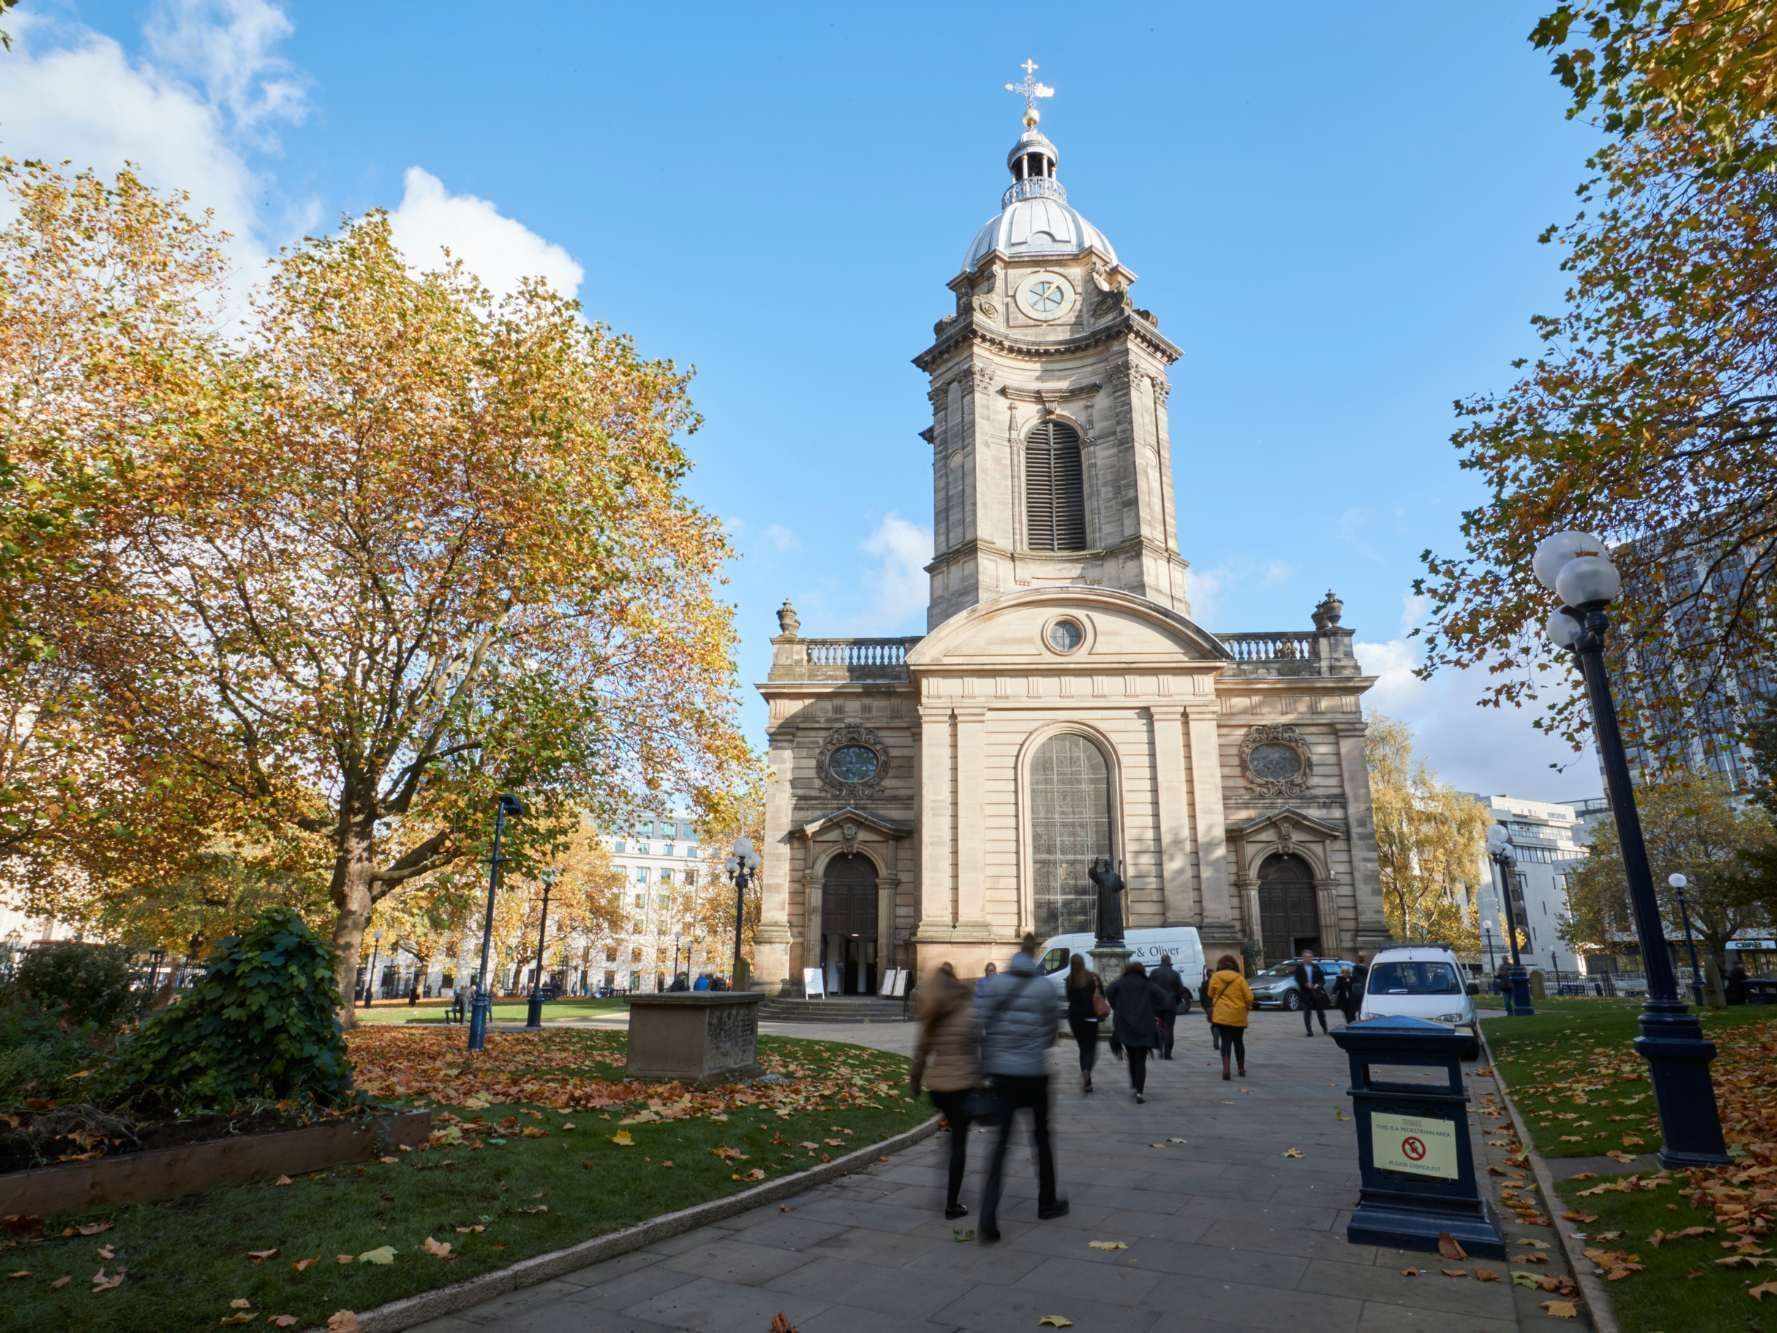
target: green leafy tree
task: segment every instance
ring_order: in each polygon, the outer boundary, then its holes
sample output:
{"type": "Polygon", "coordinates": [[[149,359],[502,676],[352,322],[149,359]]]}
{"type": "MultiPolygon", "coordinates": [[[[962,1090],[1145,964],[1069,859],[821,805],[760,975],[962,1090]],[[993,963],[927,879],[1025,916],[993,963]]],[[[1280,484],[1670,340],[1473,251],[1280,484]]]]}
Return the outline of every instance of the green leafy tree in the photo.
{"type": "Polygon", "coordinates": [[[1471,906],[1478,890],[1489,815],[1483,804],[1443,784],[1413,757],[1411,732],[1403,723],[1376,715],[1368,722],[1366,746],[1382,895],[1388,928],[1395,938],[1408,941],[1443,940],[1460,952],[1472,953],[1480,948],[1478,921],[1471,906]]]}

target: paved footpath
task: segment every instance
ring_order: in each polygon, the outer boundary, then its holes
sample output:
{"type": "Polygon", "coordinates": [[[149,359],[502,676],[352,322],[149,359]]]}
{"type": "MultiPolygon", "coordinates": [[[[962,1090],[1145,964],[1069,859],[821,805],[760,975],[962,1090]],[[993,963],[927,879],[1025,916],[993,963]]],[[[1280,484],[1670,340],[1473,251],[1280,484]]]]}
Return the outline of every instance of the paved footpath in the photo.
{"type": "MultiPolygon", "coordinates": [[[[1095,1095],[1080,1094],[1072,1043],[1057,1046],[1054,1123],[1060,1188],[1073,1207],[1062,1220],[1037,1221],[1034,1171],[1023,1121],[1010,1158],[999,1245],[962,1243],[941,1214],[945,1138],[941,1134],[871,1169],[421,1326],[428,1332],[635,1333],[687,1329],[767,1333],[779,1312],[801,1333],[1037,1329],[1042,1315],[1065,1315],[1078,1331],[1281,1329],[1296,1333],[1503,1330],[1544,1322],[1510,1284],[1441,1277],[1437,1257],[1352,1245],[1343,1236],[1359,1179],[1344,1054],[1326,1037],[1304,1038],[1296,1015],[1256,1013],[1248,1042],[1250,1078],[1223,1084],[1200,1013],[1181,1019],[1176,1060],[1150,1063],[1147,1104],[1133,1104],[1124,1067],[1101,1051],[1095,1095]],[[1122,1241],[1125,1250],[1090,1249],[1094,1240],[1122,1241]]],[[[836,1031],[802,1033],[904,1050],[911,1025],[855,1025],[836,1031]]],[[[984,1174],[988,1130],[974,1133],[965,1202],[975,1204],[984,1174]]]]}

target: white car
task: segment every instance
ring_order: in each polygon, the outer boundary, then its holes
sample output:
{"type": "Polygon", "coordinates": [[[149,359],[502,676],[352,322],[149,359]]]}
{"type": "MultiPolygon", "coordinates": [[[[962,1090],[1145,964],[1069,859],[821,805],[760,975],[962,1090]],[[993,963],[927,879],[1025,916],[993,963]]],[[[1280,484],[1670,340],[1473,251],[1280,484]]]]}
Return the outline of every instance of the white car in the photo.
{"type": "Polygon", "coordinates": [[[1471,990],[1456,956],[1448,948],[1434,945],[1388,947],[1378,952],[1368,970],[1358,1021],[1380,1017],[1411,1017],[1445,1024],[1470,1035],[1463,1056],[1472,1060],[1479,1052],[1478,1021],[1471,990]]]}

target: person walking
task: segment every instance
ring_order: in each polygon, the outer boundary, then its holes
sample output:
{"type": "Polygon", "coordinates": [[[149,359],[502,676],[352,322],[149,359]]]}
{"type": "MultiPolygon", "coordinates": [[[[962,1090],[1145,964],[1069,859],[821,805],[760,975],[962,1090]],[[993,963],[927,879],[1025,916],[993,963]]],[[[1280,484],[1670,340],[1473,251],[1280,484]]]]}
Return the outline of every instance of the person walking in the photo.
{"type": "Polygon", "coordinates": [[[1230,1054],[1236,1058],[1239,1077],[1246,1077],[1244,1037],[1254,1000],[1250,987],[1241,973],[1235,957],[1225,954],[1218,959],[1215,972],[1207,988],[1212,1023],[1218,1036],[1222,1060],[1222,1077],[1224,1081],[1230,1080],[1230,1054]]]}
{"type": "Polygon", "coordinates": [[[1145,1102],[1146,1061],[1149,1053],[1159,1042],[1159,1013],[1167,997],[1148,975],[1142,962],[1131,960],[1120,977],[1108,988],[1106,995],[1112,1010],[1114,1032],[1128,1059],[1130,1080],[1137,1104],[1145,1102]]]}
{"type": "Polygon", "coordinates": [[[1003,1189],[1005,1160],[1018,1111],[1031,1111],[1033,1143],[1038,1169],[1038,1217],[1045,1221],[1067,1214],[1069,1202],[1057,1195],[1056,1174],[1049,1125],[1049,1056],[1058,1032],[1057,1009],[1050,983],[1041,973],[1035,957],[1041,942],[1028,932],[1005,972],[992,977],[975,1004],[982,1033],[982,1068],[998,1098],[1003,1116],[991,1155],[977,1238],[986,1245],[1001,1239],[996,1216],[1003,1189]]]}
{"type": "Polygon", "coordinates": [[[1356,956],[1355,965],[1349,977],[1348,994],[1348,1007],[1344,1010],[1347,1024],[1355,1022],[1362,1006],[1369,970],[1365,954],[1359,952],[1356,956]]]}
{"type": "Polygon", "coordinates": [[[1162,954],[1159,965],[1155,968],[1150,978],[1166,998],[1157,1011],[1159,1035],[1158,1058],[1165,1060],[1172,1060],[1176,1020],[1179,1009],[1188,1007],[1188,993],[1182,980],[1172,966],[1169,954],[1162,954]]]}
{"type": "Polygon", "coordinates": [[[983,976],[976,981],[974,993],[976,998],[980,999],[986,994],[990,984],[997,971],[996,964],[990,961],[986,964],[983,976]]]}
{"type": "Polygon", "coordinates": [[[1209,994],[1209,989],[1215,970],[1211,964],[1206,963],[1203,969],[1199,992],[1199,1002],[1208,1023],[1212,1039],[1212,1050],[1220,1050],[1220,1035],[1214,1023],[1212,1006],[1209,994]]]}
{"type": "Polygon", "coordinates": [[[1072,954],[1065,986],[1068,1025],[1078,1048],[1083,1094],[1093,1092],[1092,1073],[1096,1058],[1100,1021],[1111,1013],[1100,980],[1087,966],[1083,954],[1072,954]]]}
{"type": "Polygon", "coordinates": [[[1293,976],[1301,1002],[1306,1036],[1313,1036],[1313,1020],[1318,1016],[1323,1036],[1328,1032],[1325,1013],[1329,1000],[1323,984],[1322,971],[1314,960],[1313,950],[1304,949],[1294,970],[1293,976]]]}
{"type": "Polygon", "coordinates": [[[966,1166],[967,1141],[970,1124],[969,1099],[981,1083],[970,986],[957,978],[953,964],[944,962],[918,991],[919,1026],[911,1073],[912,1093],[917,1099],[923,1082],[934,1107],[943,1115],[950,1135],[944,1216],[950,1221],[965,1216],[968,1210],[959,1197],[966,1166]]]}

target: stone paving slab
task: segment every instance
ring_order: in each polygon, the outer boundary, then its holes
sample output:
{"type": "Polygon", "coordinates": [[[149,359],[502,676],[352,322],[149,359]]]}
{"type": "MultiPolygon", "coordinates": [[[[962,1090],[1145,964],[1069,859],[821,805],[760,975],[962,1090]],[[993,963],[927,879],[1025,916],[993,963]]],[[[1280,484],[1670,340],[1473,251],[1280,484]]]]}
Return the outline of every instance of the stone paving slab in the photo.
{"type": "MultiPolygon", "coordinates": [[[[975,1217],[947,1223],[940,1213],[946,1140],[942,1134],[866,1171],[422,1327],[432,1333],[628,1329],[701,1329],[764,1333],[780,1312],[801,1332],[888,1330],[1034,1330],[1043,1314],[1063,1314],[1076,1330],[1275,1329],[1303,1332],[1506,1329],[1542,1322],[1507,1282],[1442,1278],[1436,1257],[1351,1245],[1343,1237],[1359,1185],[1344,1056],[1328,1038],[1302,1038],[1298,1017],[1260,1013],[1250,1031],[1248,1080],[1223,1083],[1202,1024],[1180,1024],[1176,1060],[1150,1063],[1148,1104],[1134,1105],[1122,1066],[1101,1051],[1095,1095],[1081,1095],[1072,1043],[1056,1048],[1054,1125],[1059,1181],[1071,1213],[1046,1223],[1036,1219],[1034,1168],[1023,1124],[1013,1138],[998,1246],[956,1238],[973,1230],[975,1217]],[[1122,1241],[1124,1249],[1092,1249],[1092,1240],[1122,1241]]],[[[971,1134],[967,1203],[978,1200],[991,1131],[971,1134]]],[[[905,1025],[849,1029],[840,1040],[905,1042],[905,1025]]],[[[1478,1161],[1486,1161],[1485,1125],[1471,1116],[1478,1161]]]]}

